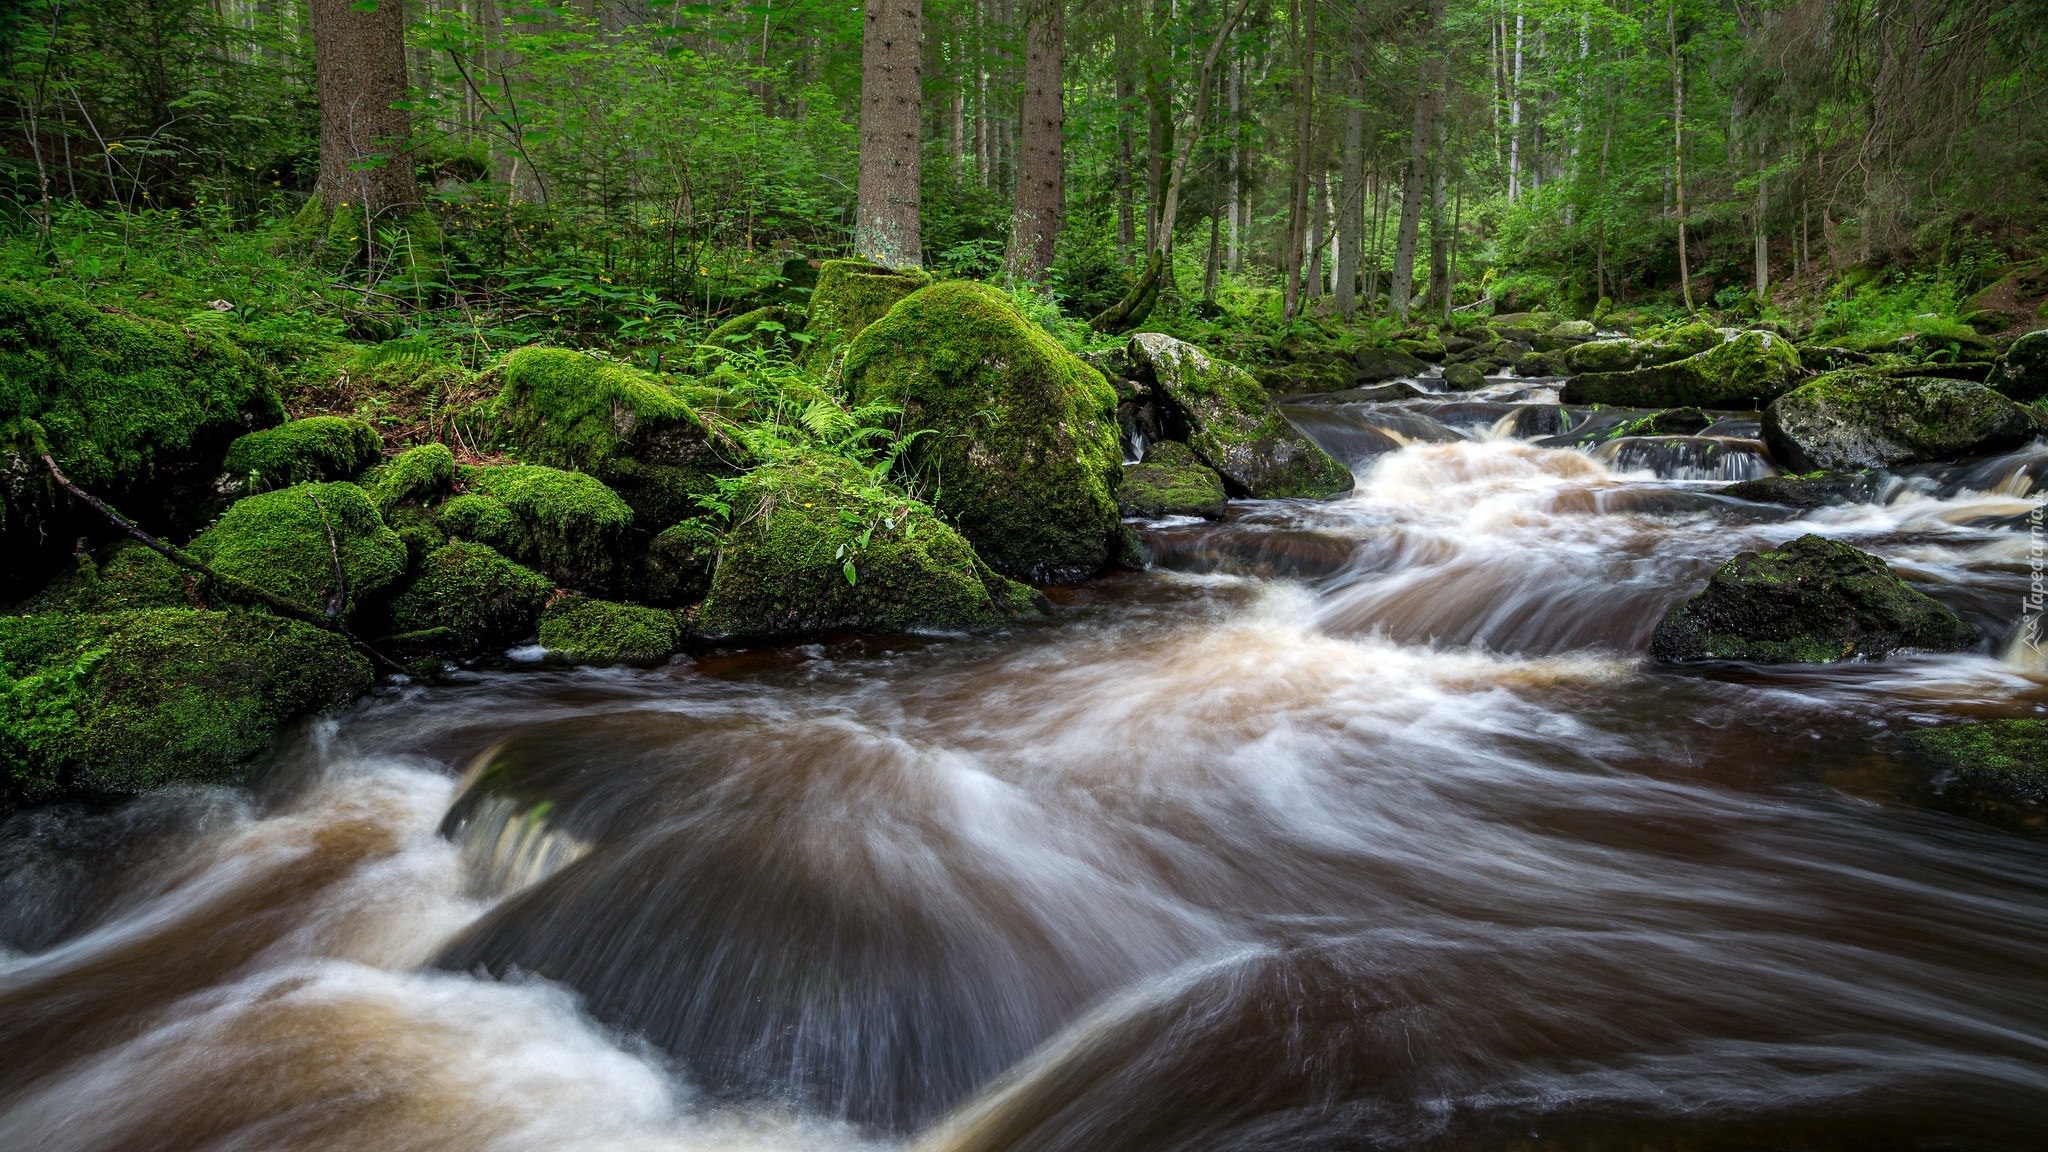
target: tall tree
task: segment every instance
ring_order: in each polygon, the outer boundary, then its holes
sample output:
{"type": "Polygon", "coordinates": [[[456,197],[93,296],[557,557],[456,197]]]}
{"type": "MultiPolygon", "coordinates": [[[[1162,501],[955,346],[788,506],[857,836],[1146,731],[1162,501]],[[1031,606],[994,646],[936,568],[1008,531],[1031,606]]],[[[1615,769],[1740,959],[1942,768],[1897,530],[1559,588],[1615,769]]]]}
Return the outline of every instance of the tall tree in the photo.
{"type": "Polygon", "coordinates": [[[405,107],[408,80],[402,0],[312,0],[310,12],[314,42],[317,96],[320,109],[320,172],[317,193],[328,211],[344,205],[363,205],[366,219],[389,219],[415,209],[422,200],[407,151],[411,135],[410,112],[405,107]]]}
{"type": "Polygon", "coordinates": [[[1314,47],[1317,0],[1296,0],[1299,12],[1296,93],[1296,116],[1293,173],[1289,204],[1289,226],[1286,244],[1286,276],[1283,295],[1283,316],[1292,317],[1300,312],[1302,304],[1302,282],[1309,230],[1310,196],[1310,167],[1313,143],[1314,69],[1314,47]]]}
{"type": "Polygon", "coordinates": [[[921,22],[921,0],[884,0],[865,9],[862,48],[860,136],[854,252],[889,267],[913,267],[920,263],[921,22]]]}
{"type": "Polygon", "coordinates": [[[1015,189],[1008,263],[1011,274],[1026,279],[1036,279],[1051,264],[1064,212],[1065,183],[1063,74],[1065,0],[1032,0],[1027,16],[1020,164],[1015,189]]]}
{"type": "Polygon", "coordinates": [[[1340,161],[1341,175],[1337,235],[1338,240],[1336,302],[1339,313],[1347,320],[1355,315],[1357,307],[1356,279],[1359,266],[1363,196],[1364,90],[1364,37],[1354,28],[1347,58],[1347,79],[1345,121],[1340,161]]]}
{"type": "Polygon", "coordinates": [[[1436,110],[1435,106],[1446,64],[1441,39],[1447,0],[1432,0],[1426,41],[1428,45],[1416,98],[1409,145],[1409,159],[1403,180],[1401,214],[1396,241],[1395,261],[1389,291],[1390,308],[1404,324],[1408,319],[1412,295],[1414,266],[1424,194],[1427,188],[1429,142],[1434,131],[1436,110]]]}

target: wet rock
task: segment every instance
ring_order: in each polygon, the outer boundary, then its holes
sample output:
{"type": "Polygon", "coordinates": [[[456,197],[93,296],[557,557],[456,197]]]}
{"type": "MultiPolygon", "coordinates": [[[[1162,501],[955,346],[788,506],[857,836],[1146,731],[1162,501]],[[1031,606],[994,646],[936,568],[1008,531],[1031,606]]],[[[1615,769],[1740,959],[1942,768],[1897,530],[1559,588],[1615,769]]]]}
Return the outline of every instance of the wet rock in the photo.
{"type": "Polygon", "coordinates": [[[1540,337],[1540,333],[1535,329],[1511,325],[1496,325],[1494,330],[1500,341],[1522,347],[1531,347],[1540,337]]]}
{"type": "Polygon", "coordinates": [[[452,641],[466,650],[531,635],[541,609],[554,590],[554,583],[539,573],[512,562],[486,544],[454,540],[426,557],[416,578],[392,603],[392,631],[402,634],[446,629],[452,641]]]}
{"type": "Polygon", "coordinates": [[[2040,807],[2048,804],[2048,721],[2033,719],[2010,719],[1947,725],[1906,733],[1902,741],[1916,760],[1937,773],[1936,788],[1955,798],[1975,805],[2040,807]]]}
{"type": "Polygon", "coordinates": [[[697,497],[715,493],[718,479],[734,476],[750,463],[740,445],[714,433],[677,390],[632,367],[566,349],[528,348],[511,353],[497,370],[504,378],[496,404],[499,439],[523,463],[591,474],[620,496],[647,525],[673,523],[698,513],[697,497]]]}
{"type": "Polygon", "coordinates": [[[631,583],[633,598],[644,603],[660,606],[680,606],[701,600],[707,591],[719,551],[722,534],[708,518],[697,518],[665,529],[652,540],[636,562],[631,583]]]}
{"type": "Polygon", "coordinates": [[[1560,396],[1567,403],[1599,403],[1638,406],[1758,407],[1790,390],[1801,376],[1797,355],[1790,342],[1768,333],[1747,332],[1698,354],[1660,366],[1613,372],[1586,372],[1570,380],[1560,396]]]}
{"type": "Polygon", "coordinates": [[[221,575],[238,579],[269,593],[319,611],[337,590],[335,571],[337,555],[346,586],[342,611],[351,614],[376,592],[404,574],[408,558],[404,543],[384,522],[364,490],[349,483],[299,485],[242,498],[191,544],[189,551],[221,575]]]}
{"type": "Polygon", "coordinates": [[[1723,342],[1720,333],[1708,325],[1696,323],[1674,330],[1655,340],[1610,339],[1590,341],[1575,345],[1563,352],[1566,370],[1574,374],[1628,371],[1676,362],[1712,349],[1723,342]]]}
{"type": "Polygon", "coordinates": [[[1547,331],[1567,319],[1555,313],[1544,311],[1517,311],[1494,315],[1488,324],[1498,333],[1504,328],[1513,328],[1539,332],[1547,331]]]}
{"type": "Polygon", "coordinates": [[[763,467],[746,476],[697,624],[709,636],[767,636],[807,634],[846,629],[876,632],[951,631],[989,628],[1038,609],[1034,590],[997,574],[977,556],[973,547],[926,506],[895,488],[878,485],[858,467],[838,457],[810,455],[763,467]]]}
{"type": "Polygon", "coordinates": [[[1596,336],[1596,327],[1591,321],[1575,320],[1565,320],[1550,329],[1546,335],[1554,339],[1587,340],[1596,336]]]}
{"type": "Polygon", "coordinates": [[[1168,408],[1169,422],[1185,426],[1185,441],[1200,461],[1218,472],[1229,486],[1254,498],[1329,498],[1350,491],[1355,483],[1349,470],[1296,430],[1256,383],[1237,366],[1212,359],[1194,346],[1159,333],[1141,333],[1130,338],[1130,354],[1168,408]]]}
{"type": "Polygon", "coordinates": [[[1810,372],[1823,372],[1870,364],[1874,358],[1865,353],[1841,347],[1809,344],[1798,346],[1801,367],[1810,372]]]}
{"type": "Polygon", "coordinates": [[[2025,402],[2037,400],[2048,394],[2048,329],[2025,334],[2012,342],[1998,362],[1990,375],[1989,382],[1999,392],[2014,400],[2025,402]]]}
{"type": "Polygon", "coordinates": [[[1751,502],[1776,504],[1796,508],[1815,508],[1829,505],[1866,502],[1874,498],[1877,488],[1872,476],[1860,473],[1829,473],[1806,476],[1780,475],[1738,482],[1721,490],[1722,495],[1751,502]]]}
{"type": "Polygon", "coordinates": [[[813,292],[804,332],[811,337],[802,363],[820,379],[837,379],[837,366],[853,340],[869,326],[882,318],[897,302],[932,283],[930,276],[918,269],[895,270],[858,260],[832,260],[822,263],[813,292]]]}
{"type": "Polygon", "coordinates": [[[1696,436],[1714,423],[1716,419],[1696,407],[1685,407],[1655,412],[1618,426],[1610,435],[1616,437],[1671,436],[1696,436]]]}
{"type": "Polygon", "coordinates": [[[448,535],[488,544],[510,558],[536,568],[567,587],[596,591],[609,587],[617,573],[619,557],[627,553],[627,534],[635,518],[632,509],[604,484],[589,475],[530,465],[499,465],[461,468],[458,479],[466,491],[440,507],[439,525],[448,535]]]}
{"type": "Polygon", "coordinates": [[[80,795],[130,795],[173,784],[228,782],[268,746],[279,726],[296,716],[346,704],[371,686],[372,668],[340,636],[291,620],[253,613],[159,609],[98,615],[56,614],[0,618],[0,806],[80,795]]]}
{"type": "MultiPolygon", "coordinates": [[[[938,509],[996,572],[1041,584],[1085,579],[1107,564],[1122,533],[1114,496],[1121,470],[1116,395],[1100,375],[1023,316],[1000,291],[974,282],[949,280],[909,296],[856,339],[845,359],[844,378],[855,406],[890,405],[903,409],[889,424],[916,438],[900,461],[905,470],[944,478],[935,498],[938,509]]],[[[1246,382],[1270,406],[1263,391],[1246,382]]]]}
{"type": "Polygon", "coordinates": [[[1556,405],[1532,405],[1517,407],[1508,434],[1518,439],[1533,439],[1539,437],[1562,435],[1567,427],[1563,407],[1556,405]]]}
{"type": "Polygon", "coordinates": [[[1774,401],[1764,412],[1763,436],[1774,457],[1790,471],[1855,470],[1944,460],[2002,450],[2022,443],[2038,431],[2038,417],[1983,385],[1938,378],[1889,379],[1858,370],[1845,370],[1818,377],[1774,401]]]}
{"type": "Polygon", "coordinates": [[[1410,338],[1398,339],[1394,342],[1397,349],[1409,356],[1430,362],[1440,362],[1447,353],[1444,343],[1434,334],[1426,334],[1410,338]]]}
{"type": "Polygon", "coordinates": [[[789,353],[801,347],[793,335],[804,331],[808,317],[807,311],[789,305],[773,304],[744,313],[725,322],[712,330],[704,340],[705,344],[720,350],[756,352],[774,350],[789,353]]]}
{"type": "Polygon", "coordinates": [[[656,664],[674,653],[683,639],[683,630],[675,613],[666,610],[608,601],[571,593],[556,597],[543,611],[538,632],[539,643],[556,659],[579,664],[656,664]]]}
{"type": "Polygon", "coordinates": [[[1530,352],[1521,355],[1509,364],[1517,375],[1528,377],[1546,377],[1559,376],[1565,373],[1564,365],[1557,353],[1530,352]]]}
{"type": "Polygon", "coordinates": [[[1809,534],[1770,551],[1740,553],[1716,571],[1705,588],[1673,609],[1659,625],[1652,640],[1651,655],[1661,661],[1737,660],[1764,663],[1831,663],[1852,658],[1879,659],[1899,650],[1961,651],[1977,644],[1977,632],[1939,603],[1905,585],[1882,560],[1847,545],[1809,534]]]}
{"type": "Polygon", "coordinates": [[[1353,354],[1354,380],[1359,383],[1375,383],[1402,377],[1419,377],[1428,371],[1429,363],[1399,350],[1387,349],[1361,349],[1353,354]]]}
{"type": "Polygon", "coordinates": [[[352,479],[381,459],[382,439],[365,420],[335,416],[314,416],[239,437],[230,445],[222,464],[223,478],[216,488],[226,494],[260,492],[301,483],[352,479]]]}
{"type": "Polygon", "coordinates": [[[1445,386],[1458,391],[1470,391],[1484,387],[1487,383],[1483,370],[1470,364],[1453,364],[1444,369],[1442,378],[1445,386]]]}
{"type": "Polygon", "coordinates": [[[1196,516],[1220,520],[1227,512],[1226,493],[1221,475],[1201,464],[1184,444],[1168,441],[1150,446],[1141,464],[1126,465],[1117,495],[1119,510],[1123,516],[1154,519],[1170,516],[1196,516]]]}

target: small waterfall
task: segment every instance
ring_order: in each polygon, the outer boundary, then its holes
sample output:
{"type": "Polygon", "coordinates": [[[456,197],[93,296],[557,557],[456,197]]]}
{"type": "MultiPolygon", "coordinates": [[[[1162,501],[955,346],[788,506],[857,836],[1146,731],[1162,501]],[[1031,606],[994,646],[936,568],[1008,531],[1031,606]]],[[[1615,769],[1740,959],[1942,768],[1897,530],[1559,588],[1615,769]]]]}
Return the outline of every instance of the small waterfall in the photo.
{"type": "Polygon", "coordinates": [[[532,887],[589,854],[593,845],[550,824],[554,803],[548,799],[528,800],[494,791],[492,786],[506,769],[503,743],[477,756],[465,773],[457,798],[444,821],[442,832],[458,845],[471,893],[479,897],[504,897],[532,887]]]}
{"type": "Polygon", "coordinates": [[[1649,471],[1660,479],[1733,482],[1761,478],[1779,474],[1760,442],[1702,436],[1622,437],[1595,447],[1590,454],[1620,473],[1649,471]]]}

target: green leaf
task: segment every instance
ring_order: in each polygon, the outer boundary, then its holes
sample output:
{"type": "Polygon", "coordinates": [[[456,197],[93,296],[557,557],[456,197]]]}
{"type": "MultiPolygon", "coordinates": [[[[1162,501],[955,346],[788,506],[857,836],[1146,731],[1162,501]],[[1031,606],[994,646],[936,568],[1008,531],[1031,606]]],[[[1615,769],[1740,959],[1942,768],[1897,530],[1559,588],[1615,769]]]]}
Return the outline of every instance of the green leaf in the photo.
{"type": "Polygon", "coordinates": [[[853,561],[849,559],[843,565],[842,571],[849,585],[854,585],[858,582],[855,567],[853,561]]]}

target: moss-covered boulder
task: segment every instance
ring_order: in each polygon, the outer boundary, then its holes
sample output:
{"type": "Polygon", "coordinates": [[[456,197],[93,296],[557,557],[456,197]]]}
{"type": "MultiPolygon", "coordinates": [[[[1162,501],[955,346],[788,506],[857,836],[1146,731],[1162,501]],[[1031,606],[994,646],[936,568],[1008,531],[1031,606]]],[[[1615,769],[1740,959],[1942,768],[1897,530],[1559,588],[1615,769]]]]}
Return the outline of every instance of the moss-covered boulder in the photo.
{"type": "Polygon", "coordinates": [[[1623,338],[1587,341],[1571,345],[1562,352],[1564,369],[1569,373],[1622,372],[1668,364],[1705,352],[1721,344],[1722,336],[1717,330],[1703,323],[1694,323],[1675,329],[1656,339],[1638,340],[1623,338]]]}
{"type": "Polygon", "coordinates": [[[1456,391],[1472,391],[1483,387],[1487,384],[1483,368],[1470,363],[1459,363],[1450,365],[1444,369],[1442,379],[1445,386],[1456,391]]]}
{"type": "Polygon", "coordinates": [[[619,561],[627,552],[634,512],[619,495],[591,475],[531,465],[500,465],[460,468],[457,479],[466,492],[446,502],[440,509],[439,527],[449,535],[486,544],[569,587],[594,591],[608,588],[618,574],[619,561]]]}
{"type": "Polygon", "coordinates": [[[2034,809],[2048,804],[2048,721],[2037,719],[2010,719],[1945,725],[1906,733],[1902,740],[1913,758],[1936,773],[1935,784],[1941,791],[1963,801],[2002,807],[2016,805],[2034,809]]]}
{"type": "Polygon", "coordinates": [[[505,558],[490,546],[470,541],[452,541],[428,555],[410,585],[392,601],[391,615],[394,632],[411,635],[445,628],[454,642],[466,648],[513,640],[531,634],[540,612],[556,586],[545,576],[505,558]]]}
{"type": "Polygon", "coordinates": [[[77,613],[101,613],[162,607],[205,608],[205,579],[178,566],[154,550],[134,540],[123,540],[75,557],[73,563],[17,608],[22,613],[62,612],[77,613]]]}
{"type": "Polygon", "coordinates": [[[1874,358],[1869,354],[1841,347],[1818,344],[1807,344],[1798,347],[1802,367],[1807,371],[1818,373],[1871,364],[1874,358]]]}
{"type": "Polygon", "coordinates": [[[313,416],[245,435],[232,442],[223,460],[221,490],[226,493],[259,492],[304,483],[352,479],[381,459],[382,440],[367,422],[350,417],[313,416]]]}
{"type": "Polygon", "coordinates": [[[1409,338],[1397,339],[1394,343],[1397,350],[1409,356],[1429,362],[1438,362],[1444,359],[1448,352],[1443,340],[1433,333],[1424,333],[1409,338]]]}
{"type": "Polygon", "coordinates": [[[511,353],[499,367],[503,380],[496,404],[499,439],[524,463],[590,474],[607,484],[649,525],[673,523],[699,513],[697,497],[715,492],[717,479],[737,474],[749,463],[738,444],[715,433],[679,391],[630,366],[560,348],[528,348],[511,353]]]}
{"type": "Polygon", "coordinates": [[[1353,353],[1353,381],[1358,384],[1377,383],[1401,377],[1417,378],[1428,371],[1428,363],[1398,349],[1366,348],[1353,353]]]}
{"type": "Polygon", "coordinates": [[[1196,516],[1220,520],[1227,512],[1227,496],[1222,476],[1199,462],[1185,445],[1167,440],[1150,446],[1140,464],[1125,466],[1117,495],[1119,511],[1123,516],[1150,519],[1171,516],[1196,516]]]}
{"type": "Polygon", "coordinates": [[[915,438],[899,462],[906,477],[933,492],[936,507],[999,573],[1037,583],[1069,581],[1089,576],[1109,562],[1122,531],[1113,495],[1121,467],[1115,393],[1099,373],[1060,346],[993,287],[967,281],[948,281],[907,296],[857,337],[844,360],[844,381],[856,406],[887,405],[902,409],[890,425],[915,438]]]}
{"type": "Polygon", "coordinates": [[[294,621],[252,613],[160,609],[99,615],[58,614],[0,617],[0,765],[4,765],[4,804],[41,801],[82,794],[132,794],[174,783],[230,781],[269,744],[279,725],[293,717],[348,703],[366,690],[373,679],[370,665],[339,636],[294,621]]]}
{"type": "Polygon", "coordinates": [[[1185,429],[1184,440],[1202,463],[1218,472],[1233,491],[1254,498],[1329,498],[1347,493],[1355,486],[1351,472],[1294,428],[1255,381],[1234,365],[1212,359],[1197,347],[1161,333],[1139,333],[1130,340],[1130,356],[1169,413],[1169,424],[1185,429]]]}
{"type": "Polygon", "coordinates": [[[179,537],[203,525],[221,506],[212,489],[229,443],[246,432],[277,423],[284,415],[269,372],[228,340],[14,285],[0,284],[0,553],[0,597],[25,592],[62,561],[77,536],[105,528],[95,515],[59,495],[38,456],[49,451],[73,480],[162,535],[179,537]]]}
{"type": "Polygon", "coordinates": [[[1802,376],[1797,351],[1786,338],[1763,332],[1744,332],[1703,352],[1659,366],[1612,372],[1585,372],[1571,379],[1560,394],[1565,403],[1597,403],[1636,406],[1693,406],[1715,408],[1756,408],[1790,390],[1802,376]]]}
{"type": "Polygon", "coordinates": [[[833,369],[848,346],[861,332],[887,314],[897,302],[932,283],[930,276],[919,269],[891,269],[862,260],[829,260],[820,265],[804,328],[809,339],[803,364],[821,378],[832,379],[841,375],[833,369]]]}
{"type": "Polygon", "coordinates": [[[1674,608],[1655,629],[1652,657],[1664,661],[1736,660],[1763,663],[1830,663],[1854,658],[1879,659],[1902,649],[1947,652],[1969,649],[1979,641],[1975,630],[1939,603],[1907,586],[1882,560],[1847,545],[1811,534],[1769,551],[1739,553],[1716,571],[1705,588],[1674,608]]]}
{"type": "Polygon", "coordinates": [[[1888,378],[1853,369],[1823,375],[1778,398],[1763,413],[1763,437],[1774,458],[1790,471],[1857,470],[1950,459],[2012,448],[2036,434],[2038,417],[1984,385],[1941,378],[1888,378]]]}
{"type": "Polygon", "coordinates": [[[751,472],[733,509],[734,527],[724,538],[709,592],[699,609],[698,626],[706,635],[773,636],[852,630],[877,632],[954,631],[987,628],[1036,609],[1037,595],[1029,588],[999,575],[977,556],[974,548],[927,507],[891,485],[881,485],[847,460],[811,454],[751,472]]]}
{"type": "Polygon", "coordinates": [[[570,594],[558,597],[544,608],[539,627],[539,642],[552,656],[569,662],[591,664],[655,664],[667,659],[680,645],[684,632],[675,612],[570,594]]]}
{"type": "Polygon", "coordinates": [[[1877,492],[1876,476],[1869,473],[1816,473],[1809,475],[1779,475],[1738,482],[1720,490],[1721,495],[1752,502],[1769,503],[1798,508],[1816,508],[1830,505],[1867,502],[1875,499],[1877,492]]]}
{"type": "Polygon", "coordinates": [[[775,304],[755,309],[728,320],[712,330],[705,339],[705,344],[716,351],[737,352],[757,352],[775,349],[788,354],[802,345],[794,336],[804,331],[808,318],[806,311],[787,305],[775,304]]]}
{"type": "Polygon", "coordinates": [[[712,571],[719,553],[723,534],[708,518],[697,518],[670,527],[655,536],[636,560],[630,584],[632,598],[644,603],[660,606],[682,606],[700,601],[708,590],[712,571]]]}
{"type": "Polygon", "coordinates": [[[383,515],[405,503],[424,503],[436,501],[453,491],[456,474],[456,464],[451,450],[443,443],[427,443],[407,450],[371,469],[359,479],[383,515]]]}
{"type": "Polygon", "coordinates": [[[266,592],[312,609],[322,609],[333,595],[346,591],[341,610],[351,614],[369,597],[404,574],[408,558],[404,542],[385,525],[363,488],[339,482],[326,484],[304,484],[242,498],[193,542],[189,551],[220,574],[246,582],[266,592]],[[337,554],[346,589],[337,589],[335,571],[337,554]]]}
{"type": "Polygon", "coordinates": [[[2048,396],[2048,329],[2025,334],[2013,341],[2000,358],[1990,376],[1990,383],[1999,392],[2016,401],[2029,402],[2048,396]]]}

